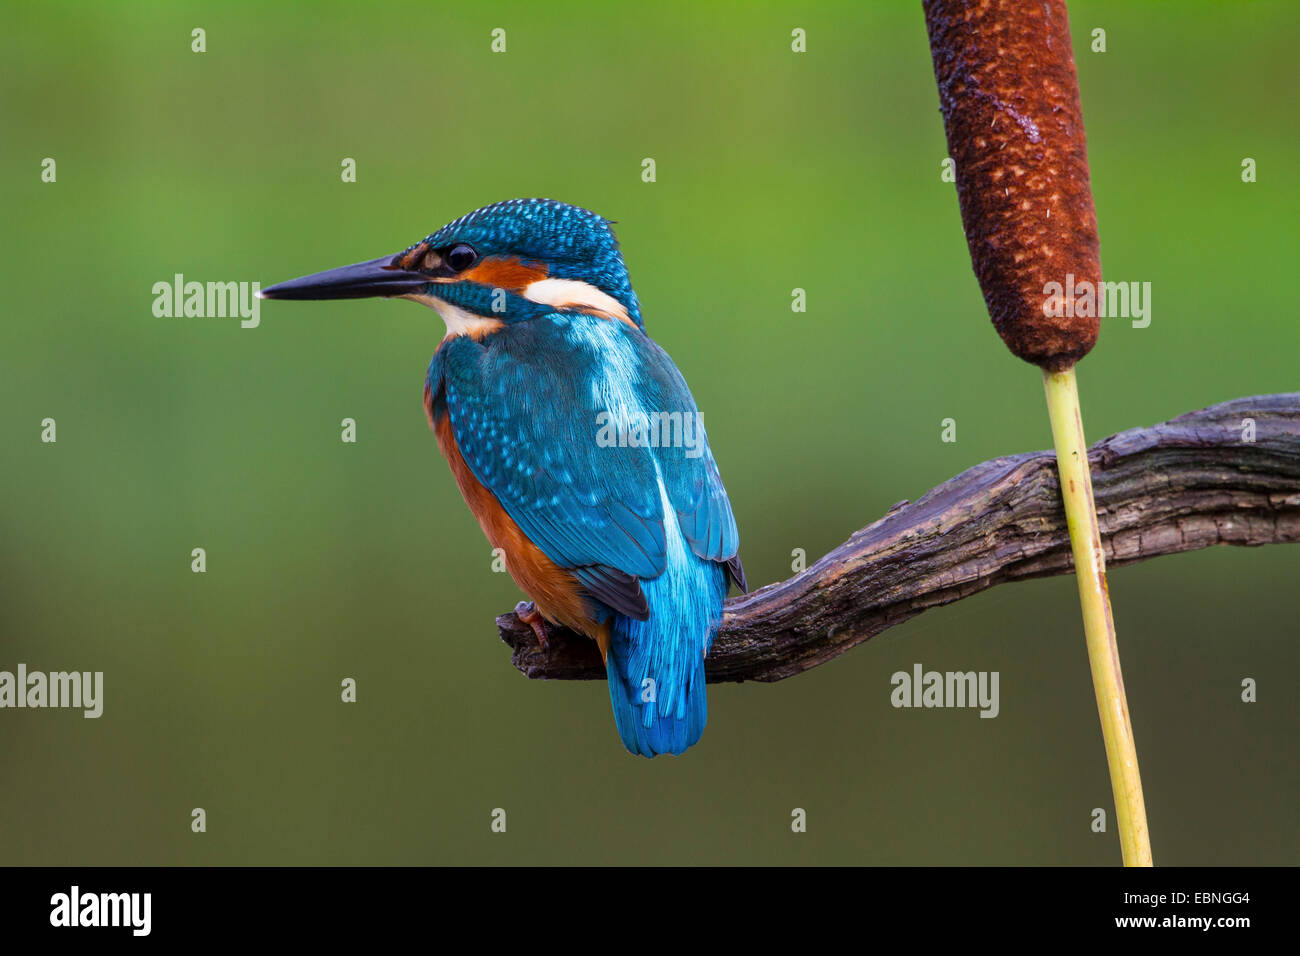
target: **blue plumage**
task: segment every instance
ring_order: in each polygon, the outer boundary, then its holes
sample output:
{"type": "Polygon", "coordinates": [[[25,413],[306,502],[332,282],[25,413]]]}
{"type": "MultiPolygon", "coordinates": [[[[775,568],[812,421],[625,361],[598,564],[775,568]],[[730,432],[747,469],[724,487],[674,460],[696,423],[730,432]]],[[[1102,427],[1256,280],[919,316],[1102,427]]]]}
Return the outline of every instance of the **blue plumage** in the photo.
{"type": "Polygon", "coordinates": [[[492,542],[507,551],[507,566],[539,612],[520,612],[544,636],[542,617],[571,625],[601,642],[617,729],[628,751],[648,756],[684,751],[699,739],[707,718],[704,661],[719,623],[730,579],[744,589],[737,526],[694,399],[670,357],[645,334],[640,308],[608,219],[550,199],[498,202],[455,220],[399,254],[286,282],[263,291],[266,297],[309,299],[400,295],[433,307],[445,320],[448,332],[428,368],[425,408],[466,500],[492,542]]]}
{"type": "Polygon", "coordinates": [[[699,557],[686,545],[671,509],[665,509],[668,560],[664,574],[642,583],[652,614],[645,622],[619,615],[614,618],[612,645],[606,663],[610,695],[620,738],[629,752],[649,756],[666,753],[679,754],[699,740],[707,720],[704,659],[710,649],[728,588],[727,573],[722,565],[699,557]]]}
{"type": "Polygon", "coordinates": [[[585,315],[553,315],[548,321],[512,324],[479,342],[463,337],[449,342],[436,354],[427,379],[433,395],[443,394],[464,460],[526,534],[556,563],[567,568],[609,567],[638,579],[650,614],[641,621],[598,600],[592,602],[597,619],[611,620],[611,650],[607,658],[611,698],[621,739],[634,754],[679,753],[698,740],[707,716],[703,663],[719,621],[727,587],[726,561],[738,553],[737,527],[692,396],[670,358],[642,332],[622,323],[585,315]],[[633,425],[662,413],[682,415],[697,431],[675,444],[599,444],[600,416],[610,414],[633,425]]]}
{"type": "Polygon", "coordinates": [[[423,240],[435,248],[458,242],[466,243],[478,250],[499,250],[526,260],[544,263],[552,277],[582,280],[606,291],[625,306],[630,317],[638,327],[643,327],[639,304],[609,220],[588,210],[550,199],[516,199],[495,203],[478,209],[448,224],[423,240]]]}

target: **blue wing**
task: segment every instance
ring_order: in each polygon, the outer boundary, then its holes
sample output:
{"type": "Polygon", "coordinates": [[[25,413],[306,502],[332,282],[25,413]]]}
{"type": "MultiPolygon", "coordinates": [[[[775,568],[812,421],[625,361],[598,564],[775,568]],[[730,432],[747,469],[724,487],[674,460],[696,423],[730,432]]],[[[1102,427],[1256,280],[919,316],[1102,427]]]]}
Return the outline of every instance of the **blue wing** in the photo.
{"type": "Polygon", "coordinates": [[[475,476],[491,491],[525,534],[556,564],[574,570],[590,595],[618,612],[643,620],[647,609],[636,579],[658,578],[665,568],[664,497],[676,511],[683,535],[697,556],[725,564],[741,584],[736,524],[693,399],[679,371],[664,352],[640,330],[603,318],[559,314],[506,327],[479,342],[463,335],[442,345],[429,369],[429,384],[436,403],[445,403],[460,451],[475,476]],[[634,440],[609,442],[610,425],[629,415],[679,414],[683,423],[682,444],[648,447],[634,440]]]}

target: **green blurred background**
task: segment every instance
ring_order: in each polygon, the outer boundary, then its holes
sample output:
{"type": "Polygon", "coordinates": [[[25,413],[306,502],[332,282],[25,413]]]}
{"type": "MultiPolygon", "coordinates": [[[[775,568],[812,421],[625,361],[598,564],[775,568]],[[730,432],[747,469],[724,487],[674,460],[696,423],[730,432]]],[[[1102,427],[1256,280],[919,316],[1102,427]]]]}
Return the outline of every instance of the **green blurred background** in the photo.
{"type": "MultiPolygon", "coordinates": [[[[8,4],[0,15],[4,311],[0,329],[0,668],[104,670],[104,717],[54,710],[0,711],[0,862],[29,864],[660,863],[1118,863],[1117,835],[1090,833],[1090,809],[1113,805],[1071,577],[1000,587],[900,626],[819,669],[775,685],[714,685],[708,733],[684,758],[645,761],[622,752],[603,683],[530,682],[513,670],[492,619],[520,598],[458,496],[420,409],[424,369],[443,332],[436,314],[400,302],[265,303],[255,331],[232,319],[154,318],[152,284],[172,278],[270,282],[398,250],[479,204],[517,196],[558,197],[615,218],[650,333],[674,355],[702,407],[739,522],[751,583],[788,577],[795,547],[815,558],[888,509],[983,459],[1050,445],[1039,373],[1008,355],[987,321],[961,232],[919,3],[726,5],[431,4],[8,4]],[[1001,671],[1001,715],[891,709],[889,675],[912,667],[1001,671]],[[339,702],[342,678],[358,680],[358,703],[339,702]],[[793,807],[808,810],[808,833],[790,833],[793,807]],[[357,419],[357,444],[340,442],[341,418],[357,419]],[[807,289],[808,313],[790,313],[792,288],[807,289]],[[43,418],[57,419],[57,445],[39,441],[43,418]],[[206,808],[208,832],[190,832],[191,808],[206,808]],[[42,158],[57,159],[57,184],[40,182],[42,158]],[[792,28],[807,30],[807,54],[790,52],[792,28]],[[207,549],[207,573],[190,572],[192,548],[207,549]],[[358,182],[340,182],[342,158],[357,160],[358,182]],[[959,441],[940,442],[940,420],[952,416],[959,441]],[[507,834],[488,828],[495,807],[507,809],[507,834]],[[191,53],[192,28],[206,29],[207,53],[191,53]],[[641,182],[642,158],[657,160],[657,183],[641,182]],[[494,27],[506,29],[507,53],[489,51],[494,27]]],[[[1110,320],[1079,374],[1090,439],[1239,396],[1296,389],[1299,336],[1292,285],[1298,203],[1295,3],[1070,4],[1107,278],[1153,283],[1151,327],[1110,320]],[[1258,183],[1241,183],[1241,158],[1258,160],[1258,183]],[[1107,53],[1090,53],[1092,28],[1107,30],[1107,53]]],[[[1297,863],[1297,548],[1208,550],[1115,570],[1111,583],[1157,861],[1166,864],[1297,863]],[[1259,703],[1239,702],[1245,676],[1259,680],[1259,703]]]]}

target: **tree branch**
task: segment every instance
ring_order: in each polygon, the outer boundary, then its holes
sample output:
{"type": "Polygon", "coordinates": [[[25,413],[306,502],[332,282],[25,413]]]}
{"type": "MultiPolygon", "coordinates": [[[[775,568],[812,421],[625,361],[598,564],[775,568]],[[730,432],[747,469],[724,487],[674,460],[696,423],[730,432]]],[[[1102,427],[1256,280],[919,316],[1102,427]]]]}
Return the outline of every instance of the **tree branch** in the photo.
{"type": "MultiPolygon", "coordinates": [[[[931,607],[945,605],[1003,582],[1072,572],[1073,566],[1053,453],[1045,451],[992,459],[951,478],[914,503],[903,502],[797,576],[730,600],[706,667],[709,681],[775,681],[814,667],[931,607]]],[[[1113,566],[1220,544],[1248,546],[1300,541],[1300,392],[1238,399],[1191,413],[1150,428],[1130,430],[1100,441],[1088,451],[1107,563],[1113,566]],[[1243,440],[1246,419],[1254,421],[1255,442],[1243,440]]],[[[531,630],[512,613],[496,618],[500,637],[513,649],[512,663],[530,678],[604,679],[604,669],[593,641],[552,625],[549,651],[541,650],[531,630]]]]}

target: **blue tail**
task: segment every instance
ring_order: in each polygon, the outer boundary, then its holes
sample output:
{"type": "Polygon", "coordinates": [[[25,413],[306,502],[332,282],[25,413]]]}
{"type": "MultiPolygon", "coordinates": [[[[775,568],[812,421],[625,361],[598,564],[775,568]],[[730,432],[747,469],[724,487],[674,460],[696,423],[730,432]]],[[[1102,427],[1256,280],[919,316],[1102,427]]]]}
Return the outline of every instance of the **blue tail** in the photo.
{"type": "Polygon", "coordinates": [[[680,754],[699,740],[707,720],[704,659],[720,621],[728,583],[724,566],[695,555],[681,537],[673,516],[665,524],[668,539],[666,571],[658,577],[641,581],[650,611],[648,621],[638,621],[619,615],[613,616],[606,670],[618,733],[629,752],[649,757],[665,753],[680,754]]]}

